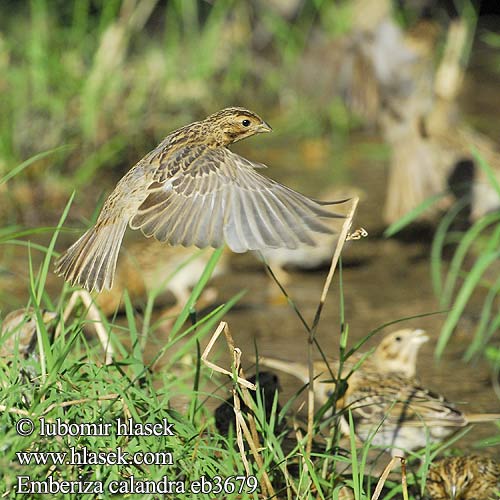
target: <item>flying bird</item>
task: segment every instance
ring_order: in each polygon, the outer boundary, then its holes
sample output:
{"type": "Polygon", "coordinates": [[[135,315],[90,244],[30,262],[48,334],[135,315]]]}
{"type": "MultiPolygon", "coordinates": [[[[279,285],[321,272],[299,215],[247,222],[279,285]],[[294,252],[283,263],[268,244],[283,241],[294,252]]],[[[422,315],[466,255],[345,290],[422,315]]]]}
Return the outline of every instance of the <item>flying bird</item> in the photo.
{"type": "Polygon", "coordinates": [[[226,243],[232,251],[239,253],[270,248],[296,248],[302,244],[315,245],[313,233],[329,233],[333,231],[319,218],[344,217],[323,208],[328,205],[347,201],[323,202],[312,200],[277,182],[261,175],[258,171],[266,166],[248,160],[230,151],[229,145],[250,136],[271,131],[271,127],[256,114],[243,108],[231,107],[212,114],[205,119],[185,126],[173,132],[125,174],[107,199],[95,224],[58,259],[55,271],[72,284],[82,286],[89,290],[111,289],[119,251],[126,227],[140,229],[145,236],[175,245],[218,248],[226,243]]]}

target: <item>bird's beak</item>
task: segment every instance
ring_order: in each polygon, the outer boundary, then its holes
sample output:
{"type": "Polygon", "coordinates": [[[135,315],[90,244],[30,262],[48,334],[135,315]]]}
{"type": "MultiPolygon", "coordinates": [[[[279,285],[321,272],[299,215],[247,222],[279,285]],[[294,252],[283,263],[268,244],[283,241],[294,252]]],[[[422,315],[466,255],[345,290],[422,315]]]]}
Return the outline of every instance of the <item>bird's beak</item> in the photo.
{"type": "Polygon", "coordinates": [[[265,133],[273,131],[270,125],[263,121],[257,128],[257,132],[261,133],[265,133]]]}
{"type": "Polygon", "coordinates": [[[420,344],[422,344],[428,341],[430,339],[429,338],[425,331],[421,329],[417,329],[413,332],[414,338],[413,336],[414,341],[420,344]]]}
{"type": "Polygon", "coordinates": [[[450,500],[456,500],[457,498],[457,489],[456,485],[452,485],[450,495],[450,500]]]}
{"type": "Polygon", "coordinates": [[[42,318],[44,322],[48,323],[57,317],[57,313],[50,311],[43,310],[42,318]]]}

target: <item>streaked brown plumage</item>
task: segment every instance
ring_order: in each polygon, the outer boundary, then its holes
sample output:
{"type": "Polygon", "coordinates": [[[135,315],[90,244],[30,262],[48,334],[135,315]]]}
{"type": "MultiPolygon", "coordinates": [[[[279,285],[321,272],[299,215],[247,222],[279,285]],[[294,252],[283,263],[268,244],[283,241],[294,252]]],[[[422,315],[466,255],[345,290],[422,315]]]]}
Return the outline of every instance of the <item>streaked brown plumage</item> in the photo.
{"type": "Polygon", "coordinates": [[[321,206],[328,204],[314,201],[268,178],[261,176],[256,170],[265,166],[250,161],[230,151],[227,146],[242,139],[272,129],[258,115],[242,108],[228,108],[172,132],[122,178],[106,201],[95,225],[67,250],[57,262],[56,271],[71,283],[100,291],[104,288],[111,289],[120,246],[127,224],[133,229],[141,229],[144,235],[174,245],[205,247],[220,247],[224,242],[235,252],[281,247],[296,248],[300,243],[315,244],[312,232],[331,232],[318,218],[337,216],[321,206]]]}
{"type": "Polygon", "coordinates": [[[447,401],[443,396],[423,387],[414,380],[393,373],[382,375],[372,371],[357,370],[349,380],[349,388],[344,399],[344,407],[352,411],[356,435],[364,441],[373,436],[372,444],[382,447],[395,455],[402,454],[404,457],[405,452],[425,447],[428,442],[433,443],[441,441],[461,428],[473,423],[495,421],[500,420],[500,414],[463,414],[454,404],[447,401]]]}
{"type": "Polygon", "coordinates": [[[500,492],[500,464],[489,458],[472,455],[457,457],[449,457],[438,460],[430,468],[426,482],[426,487],[431,500],[491,500],[497,497],[500,492]]]}
{"type": "MultiPolygon", "coordinates": [[[[343,409],[352,411],[356,434],[363,442],[373,436],[372,443],[389,451],[394,455],[403,455],[408,451],[424,447],[427,443],[426,430],[431,443],[441,441],[466,425],[477,422],[495,421],[500,419],[500,414],[464,414],[442,396],[421,386],[415,378],[417,355],[422,344],[429,339],[422,330],[405,329],[390,333],[380,343],[372,355],[367,357],[361,366],[348,379],[348,386],[343,396],[337,403],[337,410],[343,409]]],[[[335,389],[335,384],[324,361],[315,361],[314,366],[316,398],[321,404],[325,404],[335,389]]],[[[291,363],[269,358],[259,358],[259,363],[267,367],[276,368],[296,376],[305,383],[309,382],[308,367],[299,363],[291,363]]],[[[353,368],[355,363],[361,360],[363,355],[357,353],[348,359],[343,371],[344,376],[353,368]]],[[[338,362],[333,361],[330,365],[335,376],[338,371],[338,362]]],[[[349,433],[348,427],[344,422],[342,431],[349,433]]]]}
{"type": "MultiPolygon", "coordinates": [[[[373,353],[364,360],[360,370],[365,371],[373,371],[379,374],[385,374],[394,373],[408,378],[415,377],[418,350],[429,339],[422,329],[401,329],[386,335],[378,345],[373,353]]],[[[314,374],[316,378],[315,391],[316,398],[322,405],[327,401],[334,390],[335,386],[328,368],[323,360],[316,360],[314,364],[314,374]]],[[[305,383],[309,382],[309,374],[307,365],[266,357],[259,357],[259,364],[280,370],[295,376],[305,383]]],[[[357,364],[366,354],[357,352],[350,357],[344,365],[343,377],[357,364]]],[[[338,361],[330,360],[329,365],[334,375],[338,375],[338,361]]],[[[350,386],[346,391],[350,391],[350,386]]]]}

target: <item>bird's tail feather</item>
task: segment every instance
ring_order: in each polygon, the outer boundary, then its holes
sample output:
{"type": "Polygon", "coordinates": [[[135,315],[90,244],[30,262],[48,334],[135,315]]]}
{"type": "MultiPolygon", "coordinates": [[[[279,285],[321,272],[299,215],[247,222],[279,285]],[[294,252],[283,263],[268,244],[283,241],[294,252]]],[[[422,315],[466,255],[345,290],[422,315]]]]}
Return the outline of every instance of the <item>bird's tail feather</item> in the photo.
{"type": "Polygon", "coordinates": [[[473,414],[466,414],[465,416],[468,423],[479,423],[493,421],[499,421],[500,423],[500,414],[498,413],[477,413],[473,414]]]}
{"type": "Polygon", "coordinates": [[[109,224],[98,224],[90,229],[61,256],[56,263],[55,272],[73,285],[79,285],[90,291],[95,290],[99,292],[104,288],[108,289],[112,287],[118,255],[121,244],[127,224],[126,220],[121,219],[109,224]]]}

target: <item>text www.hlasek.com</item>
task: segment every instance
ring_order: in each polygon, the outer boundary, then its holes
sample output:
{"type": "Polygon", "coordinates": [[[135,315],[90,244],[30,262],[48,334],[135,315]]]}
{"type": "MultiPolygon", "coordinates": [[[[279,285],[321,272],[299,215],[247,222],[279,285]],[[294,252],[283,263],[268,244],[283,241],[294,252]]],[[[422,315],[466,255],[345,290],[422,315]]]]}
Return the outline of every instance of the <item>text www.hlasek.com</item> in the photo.
{"type": "Polygon", "coordinates": [[[48,463],[55,465],[149,465],[173,465],[174,461],[171,452],[145,452],[139,451],[132,454],[123,450],[119,446],[115,451],[99,452],[90,451],[85,447],[80,448],[74,447],[70,447],[68,452],[15,452],[20,465],[44,465],[48,463]]]}

